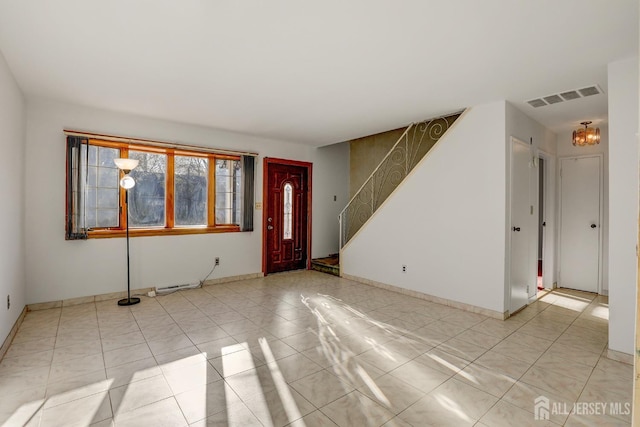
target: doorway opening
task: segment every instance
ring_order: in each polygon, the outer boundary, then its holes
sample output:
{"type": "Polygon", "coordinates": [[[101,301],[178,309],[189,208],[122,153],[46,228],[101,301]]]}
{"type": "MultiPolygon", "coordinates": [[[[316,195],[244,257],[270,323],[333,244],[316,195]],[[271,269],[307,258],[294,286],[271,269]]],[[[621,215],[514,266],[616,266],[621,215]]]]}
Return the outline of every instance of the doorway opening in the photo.
{"type": "Polygon", "coordinates": [[[546,226],[545,213],[545,185],[546,163],[544,157],[538,157],[538,236],[538,245],[537,268],[537,290],[539,291],[544,290],[543,274],[544,268],[543,269],[544,259],[544,231],[546,226]]]}
{"type": "Polygon", "coordinates": [[[307,162],[270,158],[265,158],[263,172],[263,271],[265,275],[273,273],[301,269],[310,269],[311,249],[311,188],[312,164],[307,162]]]}

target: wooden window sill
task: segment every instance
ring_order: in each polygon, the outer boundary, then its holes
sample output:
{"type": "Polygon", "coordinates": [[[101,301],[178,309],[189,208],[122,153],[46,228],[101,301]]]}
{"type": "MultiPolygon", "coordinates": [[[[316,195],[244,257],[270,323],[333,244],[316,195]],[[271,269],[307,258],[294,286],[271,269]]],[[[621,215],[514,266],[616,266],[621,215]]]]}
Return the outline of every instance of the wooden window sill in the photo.
{"type": "MultiPolygon", "coordinates": [[[[205,234],[216,233],[240,232],[240,227],[236,225],[231,225],[227,226],[207,227],[187,227],[165,228],[129,228],[129,237],[145,237],[154,236],[177,235],[205,234]]],[[[126,230],[116,229],[103,229],[99,230],[88,231],[88,239],[113,238],[126,237],[126,230]]]]}

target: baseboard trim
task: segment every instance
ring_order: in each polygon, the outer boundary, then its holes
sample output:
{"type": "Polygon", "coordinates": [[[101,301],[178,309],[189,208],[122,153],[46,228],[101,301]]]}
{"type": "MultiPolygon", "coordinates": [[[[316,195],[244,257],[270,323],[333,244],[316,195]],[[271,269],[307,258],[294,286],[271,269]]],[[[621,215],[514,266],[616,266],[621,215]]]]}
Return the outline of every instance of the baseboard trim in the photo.
{"type": "Polygon", "coordinates": [[[12,342],[18,330],[22,323],[27,312],[27,307],[25,306],[22,311],[11,330],[9,334],[0,348],[0,361],[2,361],[12,342]]]}
{"type": "Polygon", "coordinates": [[[440,304],[470,312],[484,315],[488,317],[500,320],[505,320],[509,315],[508,310],[503,313],[477,306],[443,298],[412,290],[407,289],[400,287],[383,283],[360,277],[342,273],[341,277],[352,281],[395,292],[409,296],[440,304]]]}
{"type": "MultiPolygon", "coordinates": [[[[100,302],[109,300],[127,298],[127,291],[103,294],[91,296],[80,297],[62,300],[30,304],[26,305],[26,311],[33,311],[72,306],[82,304],[100,302]]],[[[264,273],[251,273],[249,274],[210,279],[204,282],[204,286],[213,285],[264,277],[264,273]]],[[[132,296],[146,296],[148,292],[156,290],[154,286],[149,288],[131,289],[132,296]]]]}
{"type": "Polygon", "coordinates": [[[247,280],[264,277],[264,273],[251,273],[249,274],[240,275],[234,276],[230,276],[221,278],[205,280],[204,284],[206,286],[211,285],[215,285],[238,281],[247,280]]]}
{"type": "Polygon", "coordinates": [[[607,348],[607,352],[606,357],[612,360],[620,362],[627,364],[632,365],[634,364],[633,355],[613,350],[607,348]]]}

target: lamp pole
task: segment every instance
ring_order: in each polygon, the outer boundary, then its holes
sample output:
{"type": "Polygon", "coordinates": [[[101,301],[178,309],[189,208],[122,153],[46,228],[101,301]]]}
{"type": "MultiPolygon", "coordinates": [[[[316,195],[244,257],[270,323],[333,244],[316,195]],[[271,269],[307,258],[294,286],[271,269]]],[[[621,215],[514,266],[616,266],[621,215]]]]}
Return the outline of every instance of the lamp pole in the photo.
{"type": "Polygon", "coordinates": [[[126,238],[127,268],[127,298],[118,301],[118,306],[128,306],[140,303],[140,298],[135,297],[131,298],[130,287],[130,256],[129,233],[129,223],[128,194],[129,190],[135,186],[135,180],[128,174],[138,165],[138,160],[126,158],[121,158],[117,159],[114,159],[116,166],[126,174],[120,179],[119,183],[121,188],[125,189],[125,204],[126,238]]]}
{"type": "Polygon", "coordinates": [[[130,290],[130,261],[129,238],[129,220],[128,197],[128,193],[129,189],[125,187],[125,197],[126,231],[126,237],[127,259],[127,298],[119,300],[118,303],[119,306],[127,306],[134,305],[140,302],[140,298],[135,297],[131,299],[130,290]]]}

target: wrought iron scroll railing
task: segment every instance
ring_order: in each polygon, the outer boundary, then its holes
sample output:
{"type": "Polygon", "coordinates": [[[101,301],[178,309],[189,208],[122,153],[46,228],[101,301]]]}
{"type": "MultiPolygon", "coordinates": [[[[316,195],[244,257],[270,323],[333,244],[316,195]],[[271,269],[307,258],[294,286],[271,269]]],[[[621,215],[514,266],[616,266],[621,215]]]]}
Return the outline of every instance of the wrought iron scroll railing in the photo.
{"type": "Polygon", "coordinates": [[[433,119],[409,125],[405,131],[349,202],[339,215],[340,227],[340,248],[342,249],[346,244],[368,220],[426,154],[445,133],[461,113],[457,113],[452,115],[433,119]]]}

